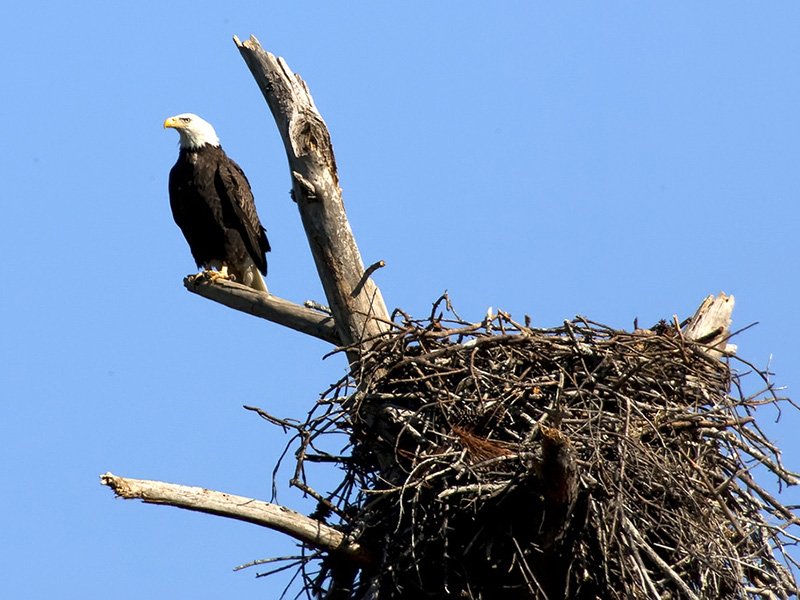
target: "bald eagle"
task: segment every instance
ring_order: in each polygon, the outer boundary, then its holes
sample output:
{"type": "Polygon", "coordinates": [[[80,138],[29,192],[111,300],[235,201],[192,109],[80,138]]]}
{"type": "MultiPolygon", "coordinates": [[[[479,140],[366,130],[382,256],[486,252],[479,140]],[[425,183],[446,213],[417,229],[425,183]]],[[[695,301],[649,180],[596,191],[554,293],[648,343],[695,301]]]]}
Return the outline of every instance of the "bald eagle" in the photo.
{"type": "Polygon", "coordinates": [[[171,209],[175,222],[182,230],[198,268],[218,270],[218,276],[225,277],[232,276],[236,281],[261,291],[267,291],[263,277],[267,272],[266,252],[271,251],[265,230],[258,217],[249,183],[242,169],[225,154],[212,125],[194,114],[186,113],[165,119],[164,128],[174,128],[180,135],[179,157],[169,174],[169,192],[171,209]]]}

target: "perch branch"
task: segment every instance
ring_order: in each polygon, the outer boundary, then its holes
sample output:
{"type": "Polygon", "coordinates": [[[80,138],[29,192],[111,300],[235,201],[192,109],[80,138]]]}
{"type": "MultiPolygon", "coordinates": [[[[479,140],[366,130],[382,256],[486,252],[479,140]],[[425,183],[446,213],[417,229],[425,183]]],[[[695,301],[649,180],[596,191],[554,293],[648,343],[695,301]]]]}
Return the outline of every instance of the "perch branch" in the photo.
{"type": "Polygon", "coordinates": [[[340,340],[332,317],[308,308],[234,282],[219,279],[213,282],[199,275],[187,277],[184,281],[184,285],[189,291],[222,304],[226,306],[279,324],[339,346],[340,340]]]}
{"type": "Polygon", "coordinates": [[[106,473],[100,477],[102,484],[111,488],[117,496],[127,499],[141,499],[144,503],[163,504],[248,522],[284,533],[309,546],[338,555],[360,565],[370,564],[369,555],[360,545],[349,540],[341,531],[282,506],[253,499],[205,489],[162,482],[118,477],[110,473],[106,473]]]}
{"type": "MultiPolygon", "coordinates": [[[[366,346],[388,328],[389,315],[379,289],[368,276],[363,282],[366,271],[346,216],[329,132],[314,103],[308,88],[303,80],[292,72],[284,60],[264,51],[257,39],[252,36],[243,42],[234,36],[234,41],[267,101],[284,144],[292,177],[292,196],[297,205],[319,276],[334,318],[335,325],[343,345],[360,344],[366,346]]],[[[360,359],[360,353],[354,350],[347,354],[351,362],[360,359]]]]}

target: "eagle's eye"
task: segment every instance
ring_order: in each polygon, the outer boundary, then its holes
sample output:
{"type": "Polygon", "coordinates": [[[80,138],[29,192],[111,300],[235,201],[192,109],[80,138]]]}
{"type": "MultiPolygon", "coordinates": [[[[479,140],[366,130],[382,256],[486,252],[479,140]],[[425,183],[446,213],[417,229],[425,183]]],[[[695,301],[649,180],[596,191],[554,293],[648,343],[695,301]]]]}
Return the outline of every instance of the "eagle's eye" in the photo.
{"type": "Polygon", "coordinates": [[[187,117],[181,117],[181,121],[184,123],[189,123],[191,120],[191,118],[187,117]]]}

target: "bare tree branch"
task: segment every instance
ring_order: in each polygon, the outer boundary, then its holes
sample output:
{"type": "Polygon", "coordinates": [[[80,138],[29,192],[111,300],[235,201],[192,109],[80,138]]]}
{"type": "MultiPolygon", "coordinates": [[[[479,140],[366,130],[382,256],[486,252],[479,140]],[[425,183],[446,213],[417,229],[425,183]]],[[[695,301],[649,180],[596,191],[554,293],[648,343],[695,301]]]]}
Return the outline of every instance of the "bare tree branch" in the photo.
{"type": "Polygon", "coordinates": [[[239,520],[269,528],[288,535],[309,546],[333,553],[359,565],[366,565],[370,563],[369,555],[360,545],[351,541],[340,531],[321,522],[281,506],[253,499],[197,487],[192,487],[162,482],[118,477],[106,472],[101,478],[101,483],[111,488],[117,496],[127,499],[141,499],[144,503],[162,504],[239,520]]]}
{"type": "Polygon", "coordinates": [[[683,332],[684,337],[710,346],[705,352],[716,359],[725,354],[734,354],[737,346],[726,343],[730,335],[729,329],[731,322],[731,315],[734,305],[734,299],[733,295],[727,296],[722,292],[715,298],[709,295],[698,308],[683,332]]]}
{"type": "MultiPolygon", "coordinates": [[[[243,42],[234,36],[235,42],[270,107],[285,147],[293,184],[292,196],[297,204],[321,282],[342,343],[347,345],[373,339],[387,329],[388,313],[379,289],[369,277],[364,278],[365,268],[345,213],[330,136],[304,81],[290,70],[285,61],[263,50],[257,39],[253,36],[243,42]]],[[[352,362],[360,357],[356,351],[347,355],[352,362]]]]}
{"type": "Polygon", "coordinates": [[[228,307],[259,317],[321,339],[337,346],[341,345],[333,318],[320,312],[234,282],[222,279],[212,281],[200,275],[185,277],[184,284],[189,291],[222,304],[228,307]]]}

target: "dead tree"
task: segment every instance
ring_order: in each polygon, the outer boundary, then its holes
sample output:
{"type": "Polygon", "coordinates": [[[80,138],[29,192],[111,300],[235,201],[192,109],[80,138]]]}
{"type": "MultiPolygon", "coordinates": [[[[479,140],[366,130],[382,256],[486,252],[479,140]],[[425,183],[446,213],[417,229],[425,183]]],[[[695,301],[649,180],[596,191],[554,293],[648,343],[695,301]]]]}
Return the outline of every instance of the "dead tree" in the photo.
{"type": "Polygon", "coordinates": [[[759,430],[754,413],[766,405],[793,404],[777,396],[768,375],[736,357],[729,329],[733,297],[708,297],[691,319],[663,321],[651,328],[622,332],[579,317],[545,330],[497,310],[476,323],[459,318],[446,295],[435,301],[430,316],[418,320],[397,309],[391,316],[371,275],[383,262],[365,268],[345,215],[330,136],[304,81],[252,39],[236,43],[269,105],[286,149],[292,180],[292,196],[298,208],[330,310],[302,306],[228,281],[189,277],[184,284],[192,292],[329,342],[348,358],[349,375],[329,388],[301,426],[246,406],[274,425],[293,431],[297,455],[293,484],[319,502],[311,517],[269,503],[199,488],[116,477],[108,472],[101,479],[119,495],[224,516],[275,529],[296,539],[307,553],[297,562],[309,597],[360,599],[421,598],[787,598],[798,594],[794,560],[784,549],[796,541],[797,515],[757,483],[751,473],[755,466],[787,485],[798,484],[798,476],[781,466],[779,450],[759,430]],[[344,475],[334,491],[317,491],[304,480],[306,462],[335,463],[344,475]],[[733,365],[743,365],[764,382],[756,395],[745,395],[733,365]],[[349,436],[349,452],[342,456],[323,450],[324,438],[332,434],[349,436]]]}

